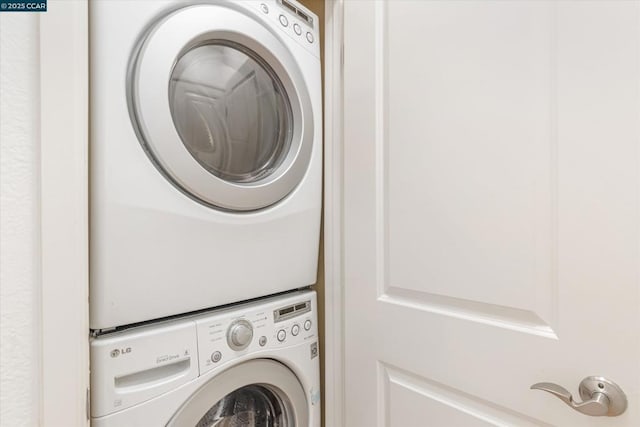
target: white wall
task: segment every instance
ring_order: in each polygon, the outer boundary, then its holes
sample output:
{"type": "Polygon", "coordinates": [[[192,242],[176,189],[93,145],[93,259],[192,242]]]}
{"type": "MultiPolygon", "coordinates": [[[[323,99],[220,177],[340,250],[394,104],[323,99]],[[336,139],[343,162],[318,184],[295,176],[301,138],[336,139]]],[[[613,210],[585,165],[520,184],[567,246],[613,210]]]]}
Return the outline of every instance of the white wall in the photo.
{"type": "Polygon", "coordinates": [[[88,0],[49,0],[48,12],[39,14],[17,13],[0,13],[0,365],[0,427],[40,426],[45,427],[87,427],[86,400],[89,382],[88,317],[88,0]]]}
{"type": "Polygon", "coordinates": [[[37,14],[5,13],[0,16],[0,302],[0,426],[32,426],[40,424],[40,383],[41,377],[40,360],[40,293],[41,289],[40,270],[40,157],[39,18],[37,14]]]}

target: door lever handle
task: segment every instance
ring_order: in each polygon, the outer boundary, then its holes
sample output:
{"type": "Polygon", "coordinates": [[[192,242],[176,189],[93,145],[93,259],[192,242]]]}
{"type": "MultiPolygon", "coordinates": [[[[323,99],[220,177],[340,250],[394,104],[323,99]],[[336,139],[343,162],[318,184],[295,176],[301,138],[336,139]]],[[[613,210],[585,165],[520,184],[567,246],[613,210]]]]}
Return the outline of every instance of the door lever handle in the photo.
{"type": "Polygon", "coordinates": [[[576,402],[570,392],[563,387],[554,383],[544,382],[534,384],[529,388],[547,392],[557,397],[573,409],[583,414],[591,416],[616,416],[621,414],[626,410],[627,404],[626,396],[617,384],[603,377],[591,376],[582,380],[579,387],[579,393],[584,402],[576,402]]]}
{"type": "Polygon", "coordinates": [[[605,394],[596,392],[592,397],[592,398],[583,402],[575,402],[570,392],[563,387],[553,383],[542,382],[532,385],[531,388],[548,392],[556,396],[572,408],[584,414],[594,416],[602,416],[607,415],[609,408],[609,400],[605,394]]]}

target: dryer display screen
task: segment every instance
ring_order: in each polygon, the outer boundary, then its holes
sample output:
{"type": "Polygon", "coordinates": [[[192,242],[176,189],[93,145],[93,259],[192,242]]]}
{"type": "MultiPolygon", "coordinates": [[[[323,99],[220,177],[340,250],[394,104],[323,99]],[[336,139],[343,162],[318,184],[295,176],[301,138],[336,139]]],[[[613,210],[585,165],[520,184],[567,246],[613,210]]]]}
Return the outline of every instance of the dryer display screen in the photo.
{"type": "Polygon", "coordinates": [[[302,19],[309,25],[313,28],[313,19],[305,13],[287,1],[285,0],[281,0],[281,4],[286,8],[290,10],[293,14],[302,19]]]}

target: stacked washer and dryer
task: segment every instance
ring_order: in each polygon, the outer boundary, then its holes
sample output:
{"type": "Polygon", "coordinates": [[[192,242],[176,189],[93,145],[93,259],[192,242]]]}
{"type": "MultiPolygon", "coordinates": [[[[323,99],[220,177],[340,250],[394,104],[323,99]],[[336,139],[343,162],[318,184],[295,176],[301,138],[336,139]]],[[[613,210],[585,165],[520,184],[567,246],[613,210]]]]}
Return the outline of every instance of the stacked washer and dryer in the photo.
{"type": "Polygon", "coordinates": [[[316,296],[307,287],[316,281],[321,205],[322,112],[318,17],[294,0],[102,1],[90,3],[91,145],[90,323],[93,337],[91,345],[91,418],[95,426],[320,426],[320,388],[316,296]]]}

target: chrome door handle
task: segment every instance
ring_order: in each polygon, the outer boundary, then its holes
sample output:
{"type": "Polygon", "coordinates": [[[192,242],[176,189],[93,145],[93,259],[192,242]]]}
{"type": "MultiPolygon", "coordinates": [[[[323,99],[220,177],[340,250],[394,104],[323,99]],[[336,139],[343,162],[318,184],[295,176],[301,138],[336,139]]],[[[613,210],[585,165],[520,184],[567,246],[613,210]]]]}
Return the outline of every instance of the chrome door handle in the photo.
{"type": "Polygon", "coordinates": [[[623,413],[627,407],[627,401],[626,396],[620,387],[613,382],[603,377],[591,376],[582,380],[579,386],[579,393],[584,402],[575,402],[570,392],[563,387],[553,383],[544,382],[534,384],[529,388],[545,391],[552,394],[580,413],[592,416],[617,416],[623,413]]]}

